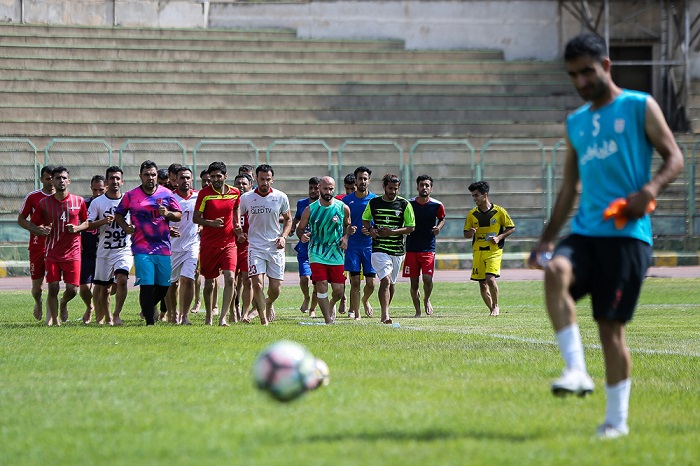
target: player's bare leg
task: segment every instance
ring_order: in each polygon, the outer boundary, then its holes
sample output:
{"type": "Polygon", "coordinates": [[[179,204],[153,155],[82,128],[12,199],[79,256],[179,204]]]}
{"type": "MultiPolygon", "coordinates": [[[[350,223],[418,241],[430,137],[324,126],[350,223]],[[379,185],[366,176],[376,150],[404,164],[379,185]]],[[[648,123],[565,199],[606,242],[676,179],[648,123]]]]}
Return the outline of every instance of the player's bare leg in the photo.
{"type": "MultiPolygon", "coordinates": [[[[116,276],[116,283],[112,287],[115,291],[115,308],[112,321],[113,325],[118,326],[124,325],[120,317],[122,311],[125,303],[128,291],[128,275],[125,273],[118,273],[116,276]]],[[[109,307],[107,307],[107,312],[109,312],[109,307]]]]}
{"type": "Polygon", "coordinates": [[[67,306],[69,301],[70,301],[77,295],[78,289],[77,285],[70,284],[66,284],[65,289],[62,295],[60,302],[60,318],[62,322],[68,322],[68,310],[67,306]]]}
{"type": "Polygon", "coordinates": [[[332,314],[332,320],[335,321],[336,317],[335,311],[337,303],[341,302],[345,292],[345,283],[331,283],[331,289],[332,293],[331,294],[330,307],[332,314]]]}
{"type": "Polygon", "coordinates": [[[269,322],[274,321],[276,316],[274,308],[274,303],[279,296],[281,289],[282,284],[282,280],[268,277],[268,285],[267,298],[265,302],[266,308],[267,318],[269,322]]]}
{"type": "Polygon", "coordinates": [[[422,315],[421,310],[421,306],[420,302],[421,302],[419,277],[417,276],[415,277],[410,277],[410,295],[415,309],[415,313],[414,317],[421,317],[422,315]]]}
{"type": "MultiPolygon", "coordinates": [[[[233,299],[233,294],[235,287],[235,271],[229,270],[223,270],[222,272],[224,279],[222,310],[219,320],[219,326],[229,326],[226,318],[233,299]]],[[[235,313],[233,319],[235,323],[235,313]]]]}
{"type": "Polygon", "coordinates": [[[201,283],[200,274],[198,270],[195,272],[194,283],[194,305],[190,312],[195,313],[200,312],[201,302],[201,283]]]}
{"type": "Polygon", "coordinates": [[[165,299],[167,314],[167,320],[169,323],[178,324],[177,307],[177,299],[179,291],[179,282],[172,282],[169,287],[165,299]]]}
{"type": "Polygon", "coordinates": [[[251,281],[253,297],[253,301],[254,305],[257,309],[260,318],[261,324],[265,326],[269,324],[265,307],[266,300],[264,292],[264,274],[257,274],[252,276],[251,277],[251,281]]]}
{"type": "Polygon", "coordinates": [[[310,277],[306,276],[299,276],[299,285],[303,296],[303,300],[301,305],[299,309],[303,313],[307,313],[310,309],[311,298],[310,291],[310,277]]]}
{"type": "Polygon", "coordinates": [[[218,297],[219,285],[219,281],[218,276],[214,281],[214,285],[212,297],[212,315],[216,316],[220,313],[218,305],[218,297]]]}
{"type": "Polygon", "coordinates": [[[378,296],[381,309],[381,315],[380,319],[382,323],[393,323],[389,316],[389,306],[391,299],[391,295],[390,291],[391,287],[390,276],[387,276],[381,279],[379,288],[378,292],[378,296]]]}
{"type": "Polygon", "coordinates": [[[493,304],[489,288],[485,280],[479,280],[479,286],[480,292],[482,299],[486,305],[492,316],[493,308],[493,304]]]}
{"type": "Polygon", "coordinates": [[[47,326],[60,326],[59,314],[58,309],[59,304],[58,301],[58,296],[60,288],[60,282],[52,282],[48,284],[48,290],[46,303],[47,309],[47,326]]]}
{"type": "Polygon", "coordinates": [[[184,325],[192,325],[188,318],[189,310],[193,300],[195,291],[195,280],[181,276],[179,280],[179,299],[181,312],[179,324],[184,325]]]}
{"type": "Polygon", "coordinates": [[[434,311],[432,305],[430,301],[430,297],[432,293],[433,287],[433,279],[432,275],[423,274],[423,289],[424,293],[423,298],[425,312],[428,316],[432,315],[434,311]]]}
{"type": "Polygon", "coordinates": [[[203,299],[205,306],[206,315],[205,318],[205,325],[213,325],[213,294],[216,281],[215,279],[205,279],[204,284],[203,295],[203,299]]]}
{"type": "Polygon", "coordinates": [[[109,312],[108,309],[108,288],[105,286],[99,284],[95,284],[93,290],[96,321],[99,324],[104,322],[104,316],[105,312],[109,312]]]}
{"type": "Polygon", "coordinates": [[[490,316],[498,316],[500,312],[499,313],[498,298],[498,287],[496,279],[494,275],[490,274],[486,274],[485,284],[488,288],[491,301],[491,308],[490,316]]]}
{"type": "Polygon", "coordinates": [[[343,294],[339,301],[339,305],[338,312],[340,314],[346,314],[347,308],[347,298],[345,294],[343,294]]]}
{"type": "Polygon", "coordinates": [[[92,290],[93,286],[92,284],[81,284],[79,293],[82,300],[86,306],[86,310],[82,318],[83,323],[88,323],[91,321],[94,309],[93,300],[93,294],[92,290]]]}
{"type": "Polygon", "coordinates": [[[44,280],[43,278],[31,280],[32,285],[31,288],[31,294],[35,302],[33,313],[36,320],[41,321],[43,318],[43,303],[42,296],[44,280]]]}
{"type": "Polygon", "coordinates": [[[329,324],[333,323],[332,309],[328,295],[328,282],[324,280],[325,281],[318,281],[314,283],[315,291],[318,301],[319,308],[320,308],[324,318],[325,323],[329,324]]]}
{"type": "MultiPolygon", "coordinates": [[[[365,313],[366,317],[373,317],[373,309],[369,301],[369,300],[375,289],[375,284],[374,277],[366,277],[365,285],[363,290],[362,303],[365,313]]],[[[359,313],[356,314],[356,319],[359,319],[359,313]]]]}

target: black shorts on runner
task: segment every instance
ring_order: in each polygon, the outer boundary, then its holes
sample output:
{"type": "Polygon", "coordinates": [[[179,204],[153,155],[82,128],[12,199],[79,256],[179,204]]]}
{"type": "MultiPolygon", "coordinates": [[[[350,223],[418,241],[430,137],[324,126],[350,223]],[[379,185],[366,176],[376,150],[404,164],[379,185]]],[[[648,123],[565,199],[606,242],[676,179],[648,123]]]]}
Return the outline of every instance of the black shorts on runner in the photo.
{"type": "Polygon", "coordinates": [[[96,265],[96,257],[81,257],[81,261],[80,284],[83,285],[88,284],[92,284],[94,277],[96,265]]]}
{"type": "Polygon", "coordinates": [[[631,321],[646,273],[652,262],[653,249],[648,243],[633,238],[613,237],[593,237],[578,235],[572,235],[560,241],[553,254],[566,257],[572,262],[574,279],[569,291],[576,301],[590,293],[594,318],[618,321],[625,323],[631,321]]]}

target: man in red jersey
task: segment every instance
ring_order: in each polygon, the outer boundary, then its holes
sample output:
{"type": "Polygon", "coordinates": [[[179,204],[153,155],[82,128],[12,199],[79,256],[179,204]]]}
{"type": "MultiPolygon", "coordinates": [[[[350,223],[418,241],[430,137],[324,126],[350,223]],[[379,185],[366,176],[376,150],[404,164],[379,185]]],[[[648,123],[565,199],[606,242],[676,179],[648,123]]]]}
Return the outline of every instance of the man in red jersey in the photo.
{"type": "Polygon", "coordinates": [[[30,274],[32,285],[31,294],[35,301],[34,316],[37,320],[43,319],[43,306],[42,299],[43,285],[45,273],[45,238],[35,235],[29,226],[30,222],[36,225],[34,218],[34,213],[40,201],[46,197],[53,195],[54,191],[52,180],[52,171],[54,167],[50,166],[46,166],[41,169],[40,177],[41,176],[42,189],[36,190],[29,193],[25,198],[22,204],[17,220],[18,225],[30,232],[29,249],[30,274]]]}
{"type": "MultiPolygon", "coordinates": [[[[237,250],[236,243],[237,235],[242,233],[239,208],[240,198],[240,191],[236,188],[226,184],[227,170],[224,162],[213,162],[208,166],[208,171],[212,184],[199,192],[193,216],[194,223],[202,226],[200,245],[200,249],[203,253],[200,258],[200,273],[205,279],[204,294],[204,300],[206,311],[205,324],[212,325],[213,305],[212,293],[215,281],[222,272],[224,276],[224,283],[223,300],[219,322],[220,326],[228,326],[226,316],[231,304],[235,287],[235,275],[237,259],[237,250]]],[[[237,320],[234,312],[233,321],[237,320]]]]}
{"type": "Polygon", "coordinates": [[[46,237],[46,279],[48,283],[47,310],[51,314],[47,325],[60,325],[60,321],[68,321],[67,303],[76,296],[80,281],[81,251],[81,237],[79,233],[88,227],[86,203],[83,198],[68,192],[68,187],[70,183],[69,172],[65,167],[60,166],[52,169],[52,176],[55,193],[51,196],[45,198],[40,201],[35,212],[35,221],[37,225],[32,224],[31,231],[36,235],[46,237]],[[66,286],[60,302],[60,308],[61,320],[59,321],[59,305],[58,298],[61,276],[66,286]]]}

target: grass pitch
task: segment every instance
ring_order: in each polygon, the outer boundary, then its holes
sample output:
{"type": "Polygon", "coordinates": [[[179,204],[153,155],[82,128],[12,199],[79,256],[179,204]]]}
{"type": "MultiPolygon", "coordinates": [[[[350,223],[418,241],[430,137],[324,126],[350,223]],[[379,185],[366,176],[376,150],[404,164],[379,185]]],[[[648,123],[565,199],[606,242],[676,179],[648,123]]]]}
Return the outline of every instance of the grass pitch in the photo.
{"type": "Polygon", "coordinates": [[[379,325],[377,317],[352,323],[342,315],[335,326],[298,325],[311,320],[297,311],[301,297],[296,287],[285,287],[277,303],[278,319],[271,327],[236,324],[229,328],[204,327],[201,314],[194,316],[195,326],[184,327],[162,324],[147,329],[138,318],[137,291],[132,288],[121,329],[81,324],[82,304],[77,297],[70,305],[71,321],[60,328],[48,328],[34,321],[29,291],[0,293],[0,464],[104,465],[119,464],[355,465],[470,464],[506,465],[699,464],[700,450],[697,438],[700,423],[700,279],[647,279],[635,318],[627,329],[633,361],[633,383],[630,413],[631,436],[609,442],[593,439],[594,428],[603,420],[605,401],[602,356],[588,300],[579,304],[580,322],[589,370],[597,385],[592,397],[559,399],[550,395],[549,384],[563,368],[544,309],[542,282],[501,282],[501,317],[489,318],[475,284],[436,283],[432,300],[437,312],[430,318],[414,319],[406,284],[398,284],[391,315],[401,328],[379,325]],[[258,351],[280,338],[301,342],[330,365],[331,384],[288,404],[279,403],[253,388],[251,368],[258,351]]]}

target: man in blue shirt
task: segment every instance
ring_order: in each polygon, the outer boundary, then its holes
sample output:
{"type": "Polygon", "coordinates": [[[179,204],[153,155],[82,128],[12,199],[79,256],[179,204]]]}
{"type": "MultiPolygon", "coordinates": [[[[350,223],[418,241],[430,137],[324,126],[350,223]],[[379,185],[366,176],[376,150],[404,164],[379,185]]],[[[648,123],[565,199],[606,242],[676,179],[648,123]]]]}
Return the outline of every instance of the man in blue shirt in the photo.
{"type": "Polygon", "coordinates": [[[683,168],[683,157],[656,101],[647,94],[621,89],[612,81],[610,59],[603,39],[593,33],[584,33],[569,41],[564,54],[566,70],[576,90],[587,103],[567,118],[567,150],[563,181],[551,218],[531,255],[530,264],[544,266],[547,309],[555,331],[559,348],[566,365],[563,375],[552,384],[553,394],[561,396],[572,394],[583,396],[593,391],[594,383],[587,373],[580,333],[576,319],[575,301],[589,293],[603,349],[606,377],[606,416],[596,433],[600,438],[613,438],[629,434],[627,422],[630,393],[631,360],[625,341],[625,325],[632,317],[646,271],[652,260],[651,223],[646,209],[683,168]],[[572,209],[579,181],[581,185],[579,206],[571,228],[572,234],[554,247],[554,241],[572,209]],[[623,225],[604,219],[604,212],[609,204],[620,199],[627,203],[622,213],[629,221],[623,225]],[[651,160],[655,148],[664,161],[654,176],[650,176],[651,160]],[[543,257],[552,251],[554,256],[547,262],[543,257]]]}

